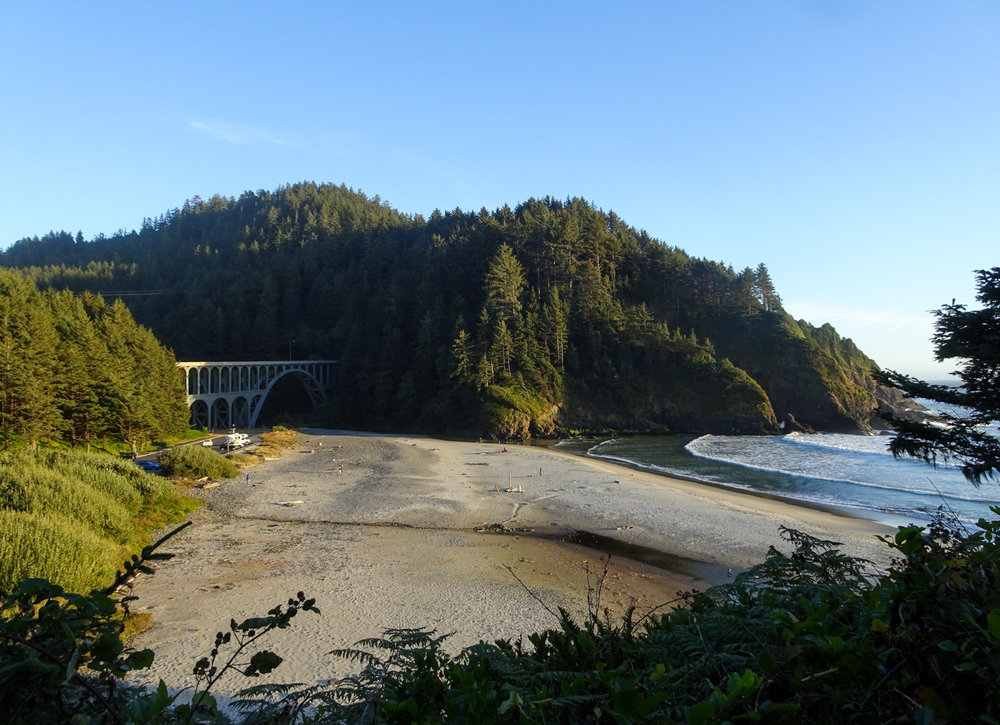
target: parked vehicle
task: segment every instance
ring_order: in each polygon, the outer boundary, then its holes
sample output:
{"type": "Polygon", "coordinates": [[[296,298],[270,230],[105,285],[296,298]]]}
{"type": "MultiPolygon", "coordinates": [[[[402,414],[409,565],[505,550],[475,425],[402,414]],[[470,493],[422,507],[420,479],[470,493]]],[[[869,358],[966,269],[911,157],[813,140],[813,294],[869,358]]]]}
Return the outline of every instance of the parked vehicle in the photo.
{"type": "Polygon", "coordinates": [[[231,450],[243,447],[249,444],[250,440],[248,434],[238,433],[234,433],[226,436],[226,441],[219,447],[223,450],[231,450]]]}

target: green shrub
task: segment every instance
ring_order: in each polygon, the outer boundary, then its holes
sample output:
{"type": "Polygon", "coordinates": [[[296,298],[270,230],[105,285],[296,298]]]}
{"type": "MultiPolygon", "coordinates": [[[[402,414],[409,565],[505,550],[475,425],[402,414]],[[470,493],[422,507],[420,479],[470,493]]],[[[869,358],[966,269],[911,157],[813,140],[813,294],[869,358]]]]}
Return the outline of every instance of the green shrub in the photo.
{"type": "Polygon", "coordinates": [[[201,446],[185,445],[169,449],[160,454],[160,462],[166,475],[176,477],[195,479],[204,477],[215,478],[233,478],[239,474],[239,469],[233,462],[213,451],[201,446]]]}
{"type": "Polygon", "coordinates": [[[109,538],[123,544],[131,534],[131,516],[139,507],[142,497],[133,489],[121,488],[122,499],[115,498],[72,476],[46,466],[26,455],[16,464],[0,464],[0,508],[28,512],[44,512],[57,515],[68,520],[74,520],[101,536],[109,538]]]}
{"type": "Polygon", "coordinates": [[[101,454],[59,450],[45,450],[34,453],[21,451],[0,454],[0,514],[4,515],[0,535],[0,588],[9,587],[24,577],[43,577],[63,586],[85,591],[109,579],[123,556],[145,543],[151,531],[180,518],[182,514],[195,508],[195,499],[179,496],[169,481],[145,473],[133,463],[101,454]]]}
{"type": "Polygon", "coordinates": [[[141,572],[151,573],[148,562],[167,559],[172,555],[156,552],[156,548],[188,525],[184,523],[124,563],[103,588],[81,596],[43,578],[26,578],[9,592],[0,592],[0,711],[4,723],[43,725],[47,723],[143,723],[222,722],[208,697],[197,718],[183,716],[182,705],[173,710],[169,719],[160,717],[164,705],[173,702],[162,682],[154,695],[145,696],[121,680],[128,672],[149,667],[155,657],[151,650],[133,651],[123,639],[123,619],[128,620],[130,596],[115,596],[141,572]]]}
{"type": "Polygon", "coordinates": [[[106,491],[115,497],[124,496],[131,498],[131,494],[125,489],[131,489],[138,493],[140,499],[150,496],[157,496],[172,489],[170,483],[155,476],[150,476],[131,461],[98,453],[75,450],[71,451],[50,451],[40,455],[39,461],[54,468],[70,473],[78,480],[84,481],[96,488],[106,491]]]}
{"type": "Polygon", "coordinates": [[[21,581],[28,578],[44,578],[65,588],[76,591],[89,591],[98,582],[106,582],[112,578],[124,555],[123,547],[114,545],[90,529],[80,526],[78,521],[53,513],[29,511],[0,510],[0,591],[10,591],[21,581]]]}

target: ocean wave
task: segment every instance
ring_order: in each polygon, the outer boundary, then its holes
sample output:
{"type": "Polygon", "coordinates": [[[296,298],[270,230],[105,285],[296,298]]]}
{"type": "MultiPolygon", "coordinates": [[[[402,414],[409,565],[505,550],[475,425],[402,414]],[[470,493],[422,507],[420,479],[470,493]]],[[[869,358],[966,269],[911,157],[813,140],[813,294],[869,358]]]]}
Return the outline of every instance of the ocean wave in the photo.
{"type": "MultiPolygon", "coordinates": [[[[641,463],[629,458],[591,452],[587,452],[587,456],[611,462],[624,464],[637,469],[663,475],[674,476],[698,483],[704,483],[745,492],[762,492],[759,488],[749,484],[745,484],[729,479],[714,476],[694,475],[689,471],[647,463],[641,463]]],[[[805,500],[798,496],[792,495],[787,495],[783,492],[773,491],[765,491],[770,495],[797,500],[805,500]]]]}
{"type": "Polygon", "coordinates": [[[638,436],[587,442],[576,441],[577,450],[586,455],[660,474],[740,491],[762,493],[801,503],[846,509],[896,526],[909,516],[925,523],[939,508],[956,513],[962,521],[976,522],[982,517],[991,518],[990,507],[1000,506],[1000,495],[992,488],[974,488],[954,465],[933,467],[914,459],[896,459],[886,449],[886,437],[792,433],[782,436],[728,436],[706,435],[695,438],[638,436]]]}
{"type": "MultiPolygon", "coordinates": [[[[627,465],[638,469],[666,475],[673,475],[697,481],[702,481],[708,483],[724,483],[728,486],[730,482],[725,482],[709,476],[699,476],[693,475],[688,471],[678,468],[667,467],[645,462],[640,462],[630,458],[594,452],[598,446],[586,452],[586,456],[608,461],[627,465]]],[[[737,483],[733,487],[739,487],[737,483]]]]}
{"type": "MultiPolygon", "coordinates": [[[[703,436],[688,443],[684,448],[696,457],[769,474],[776,474],[803,481],[815,481],[929,498],[959,501],[984,505],[1000,504],[1000,498],[988,498],[965,491],[978,491],[959,474],[956,466],[938,464],[936,481],[927,476],[928,466],[917,460],[898,460],[889,455],[881,459],[889,469],[875,469],[859,457],[884,455],[870,450],[817,444],[810,441],[804,441],[794,433],[781,438],[786,442],[798,446],[830,451],[831,455],[844,454],[850,458],[829,460],[804,453],[809,458],[803,460],[778,450],[753,450],[754,437],[703,436]],[[869,475],[864,478],[851,474],[851,470],[869,475]],[[877,473],[887,480],[873,480],[877,473]],[[910,475],[903,477],[900,472],[907,470],[910,475]]],[[[831,434],[804,434],[809,435],[825,435],[827,441],[836,441],[831,434]]]]}
{"type": "MultiPolygon", "coordinates": [[[[637,469],[663,475],[673,475],[698,483],[703,483],[744,493],[762,493],[791,502],[837,509],[854,512],[876,511],[899,519],[898,523],[915,518],[926,522],[930,520],[938,508],[949,509],[946,500],[923,506],[918,505],[902,506],[879,506],[867,501],[854,501],[830,494],[820,494],[801,491],[775,490],[763,490],[759,487],[713,476],[693,476],[689,471],[646,463],[640,463],[625,457],[596,453],[592,449],[586,453],[587,456],[611,462],[624,464],[637,469]]],[[[975,524],[979,517],[957,516],[958,520],[967,524],[975,524]]],[[[986,504],[997,503],[989,500],[967,499],[969,502],[986,504]]],[[[898,492],[898,489],[887,488],[888,491],[898,492]]],[[[938,497],[935,491],[928,494],[938,497]]]]}
{"type": "Polygon", "coordinates": [[[889,443],[885,436],[868,436],[844,434],[812,433],[793,432],[782,437],[784,441],[797,445],[812,446],[817,448],[834,450],[866,455],[893,456],[888,448],[889,443]]]}

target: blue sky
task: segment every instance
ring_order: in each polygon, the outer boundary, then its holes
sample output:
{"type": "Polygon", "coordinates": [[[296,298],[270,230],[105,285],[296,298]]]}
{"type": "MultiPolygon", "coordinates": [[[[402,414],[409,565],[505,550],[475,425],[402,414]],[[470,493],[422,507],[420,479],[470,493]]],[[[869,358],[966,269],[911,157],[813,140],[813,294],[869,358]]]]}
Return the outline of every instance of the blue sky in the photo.
{"type": "Polygon", "coordinates": [[[973,270],[1000,265],[1000,4],[993,2],[893,2],[742,0],[593,3],[577,2],[352,2],[67,2],[7,3],[0,12],[0,164],[0,246],[51,230],[82,231],[86,238],[132,229],[194,197],[238,194],[304,180],[347,184],[408,213],[512,206],[531,197],[581,197],[688,253],[741,268],[765,262],[788,311],[814,324],[831,323],[885,368],[938,379],[956,367],[931,360],[932,311],[954,299],[975,306],[973,270]]]}

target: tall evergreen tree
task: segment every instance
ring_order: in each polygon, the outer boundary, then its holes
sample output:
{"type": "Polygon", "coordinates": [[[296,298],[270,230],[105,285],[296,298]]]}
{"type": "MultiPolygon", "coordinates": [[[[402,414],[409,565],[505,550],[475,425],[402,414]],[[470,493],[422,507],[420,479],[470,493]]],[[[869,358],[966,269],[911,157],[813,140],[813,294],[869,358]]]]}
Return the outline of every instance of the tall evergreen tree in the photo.
{"type": "Polygon", "coordinates": [[[66,425],[65,430],[72,445],[84,445],[89,449],[93,441],[108,431],[108,416],[100,402],[111,363],[106,347],[98,337],[92,321],[87,315],[82,302],[67,291],[48,295],[60,341],[58,352],[60,373],[59,402],[66,425]]]}
{"type": "Polygon", "coordinates": [[[781,308],[781,301],[765,264],[762,261],[755,270],[755,289],[759,300],[765,311],[774,311],[781,308]]]}
{"type": "Polygon", "coordinates": [[[56,435],[62,421],[56,401],[57,375],[56,353],[57,341],[51,314],[41,303],[40,296],[32,283],[19,275],[0,270],[0,422],[5,438],[5,447],[9,447],[12,435],[19,434],[30,448],[34,449],[40,439],[56,435]]]}
{"type": "Polygon", "coordinates": [[[31,450],[35,450],[40,439],[56,437],[64,423],[58,404],[57,392],[60,381],[58,376],[57,337],[53,321],[48,309],[39,303],[29,307],[26,314],[25,339],[22,344],[23,370],[24,374],[17,386],[15,394],[18,399],[18,421],[16,427],[31,450]]]}
{"type": "Polygon", "coordinates": [[[18,326],[23,324],[21,311],[11,304],[9,299],[0,295],[0,425],[4,438],[4,449],[9,449],[19,415],[18,401],[16,395],[21,380],[24,376],[24,361],[21,353],[18,326]]]}
{"type": "Polygon", "coordinates": [[[561,299],[558,288],[553,287],[550,291],[548,301],[543,309],[542,316],[546,340],[552,351],[554,361],[560,369],[564,369],[566,349],[569,341],[569,317],[570,313],[568,301],[561,299]]]}
{"type": "Polygon", "coordinates": [[[502,244],[493,259],[486,277],[486,291],[487,309],[498,320],[510,323],[516,320],[522,308],[521,296],[525,286],[525,279],[522,267],[509,246],[502,244]]]}
{"type": "Polygon", "coordinates": [[[986,478],[1000,478],[1000,438],[990,432],[1000,420],[1000,267],[977,271],[977,299],[983,307],[974,311],[954,301],[935,312],[937,318],[933,340],[936,360],[941,361],[956,359],[962,362],[957,372],[962,384],[958,387],[935,385],[892,371],[876,374],[883,382],[896,386],[913,397],[920,397],[958,407],[961,411],[942,415],[945,424],[900,419],[887,412],[883,413],[899,429],[889,446],[894,455],[915,457],[930,463],[953,461],[957,463],[968,480],[978,485],[986,478]]]}
{"type": "Polygon", "coordinates": [[[108,409],[115,433],[136,452],[139,446],[161,436],[177,434],[183,429],[187,418],[181,378],[172,354],[158,342],[149,330],[136,324],[120,299],[108,306],[98,299],[93,301],[93,314],[103,337],[107,340],[109,351],[117,364],[111,371],[107,393],[102,403],[108,409]]]}

